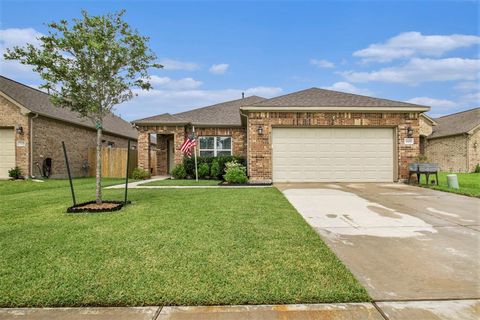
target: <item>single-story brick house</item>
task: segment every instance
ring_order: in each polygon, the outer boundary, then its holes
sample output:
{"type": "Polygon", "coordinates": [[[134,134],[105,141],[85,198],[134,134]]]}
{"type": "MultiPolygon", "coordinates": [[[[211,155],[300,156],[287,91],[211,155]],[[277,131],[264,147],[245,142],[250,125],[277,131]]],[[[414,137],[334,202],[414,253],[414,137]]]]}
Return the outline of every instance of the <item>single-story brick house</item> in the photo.
{"type": "Polygon", "coordinates": [[[438,163],[442,171],[455,172],[470,172],[474,171],[477,164],[480,164],[480,108],[473,109],[453,114],[434,119],[436,125],[432,127],[432,133],[427,138],[426,150],[425,154],[429,162],[438,163]]]}
{"type": "Polygon", "coordinates": [[[269,99],[254,96],[175,114],[163,114],[134,121],[139,131],[138,144],[138,159],[140,168],[150,168],[149,135],[156,134],[158,142],[157,166],[159,174],[167,174],[174,164],[182,163],[183,155],[179,149],[185,137],[194,127],[199,139],[199,152],[201,156],[215,156],[227,154],[241,155],[247,158],[248,175],[251,182],[272,182],[373,181],[395,181],[408,178],[408,163],[413,162],[420,152],[420,120],[422,113],[431,109],[425,106],[316,88],[312,88],[269,99]]]}
{"type": "MultiPolygon", "coordinates": [[[[67,109],[55,107],[51,102],[48,94],[0,75],[0,179],[8,178],[8,170],[16,166],[20,167],[25,176],[42,176],[43,162],[51,160],[51,177],[66,177],[66,170],[61,141],[65,141],[68,151],[71,170],[74,176],[82,176],[86,174],[85,166],[88,154],[88,147],[96,147],[96,131],[92,122],[67,109]]],[[[126,147],[128,139],[134,140],[132,145],[136,145],[137,133],[130,123],[110,113],[104,120],[104,145],[112,147],[126,147]]]]}

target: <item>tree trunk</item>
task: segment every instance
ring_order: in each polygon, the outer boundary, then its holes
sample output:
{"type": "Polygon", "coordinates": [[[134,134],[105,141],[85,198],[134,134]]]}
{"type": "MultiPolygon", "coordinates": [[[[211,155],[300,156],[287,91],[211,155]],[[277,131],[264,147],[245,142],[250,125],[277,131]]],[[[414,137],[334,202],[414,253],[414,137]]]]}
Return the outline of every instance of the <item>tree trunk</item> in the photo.
{"type": "Polygon", "coordinates": [[[97,136],[96,157],[96,203],[101,205],[102,201],[101,180],[101,175],[102,153],[102,129],[98,127],[97,132],[97,136]]]}

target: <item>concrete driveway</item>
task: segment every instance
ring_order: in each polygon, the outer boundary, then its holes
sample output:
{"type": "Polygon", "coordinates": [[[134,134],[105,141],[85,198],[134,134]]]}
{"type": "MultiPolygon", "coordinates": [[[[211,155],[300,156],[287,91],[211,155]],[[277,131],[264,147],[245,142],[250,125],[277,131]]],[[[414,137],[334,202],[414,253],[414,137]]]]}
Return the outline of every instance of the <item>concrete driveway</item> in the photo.
{"type": "Polygon", "coordinates": [[[468,197],[400,184],[360,183],[340,183],[338,184],[281,184],[277,186],[308,223],[312,226],[365,287],[375,301],[394,301],[460,299],[480,299],[480,199],[468,197]]]}

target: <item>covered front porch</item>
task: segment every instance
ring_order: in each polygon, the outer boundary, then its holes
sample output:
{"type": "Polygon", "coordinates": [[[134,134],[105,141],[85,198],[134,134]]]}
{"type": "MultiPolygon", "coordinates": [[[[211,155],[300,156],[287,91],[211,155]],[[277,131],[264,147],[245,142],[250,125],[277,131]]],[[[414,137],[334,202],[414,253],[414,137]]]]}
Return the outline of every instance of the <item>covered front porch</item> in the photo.
{"type": "Polygon", "coordinates": [[[184,140],[185,134],[185,127],[183,126],[145,126],[139,127],[138,144],[138,167],[147,170],[153,175],[169,175],[174,166],[183,162],[183,153],[179,150],[184,140]]]}

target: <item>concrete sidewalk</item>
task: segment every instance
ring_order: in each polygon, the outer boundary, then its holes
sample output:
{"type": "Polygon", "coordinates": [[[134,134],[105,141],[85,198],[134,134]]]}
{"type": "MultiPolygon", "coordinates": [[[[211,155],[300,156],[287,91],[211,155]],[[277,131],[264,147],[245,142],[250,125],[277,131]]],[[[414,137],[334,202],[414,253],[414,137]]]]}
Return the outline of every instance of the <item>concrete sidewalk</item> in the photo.
{"type": "Polygon", "coordinates": [[[480,315],[480,300],[450,300],[448,301],[411,301],[368,303],[355,303],[284,305],[219,306],[179,307],[128,307],[122,308],[118,307],[102,308],[12,308],[0,309],[0,319],[5,320],[23,319],[36,320],[105,320],[109,319],[122,320],[184,320],[188,319],[197,320],[239,320],[243,319],[254,320],[272,320],[281,319],[285,320],[316,319],[345,320],[409,320],[413,319],[432,320],[477,320],[480,315]]]}
{"type": "MultiPolygon", "coordinates": [[[[156,181],[165,180],[170,178],[170,176],[155,176],[150,179],[133,182],[128,184],[128,189],[214,189],[223,188],[221,189],[230,188],[235,188],[233,189],[242,188],[253,188],[251,187],[259,188],[272,187],[272,185],[227,185],[221,186],[217,185],[203,186],[201,185],[197,186],[193,185],[189,186],[182,186],[168,185],[160,186],[150,185],[148,186],[144,184],[156,181]]],[[[104,189],[121,189],[125,188],[125,184],[112,185],[114,186],[105,187],[104,189]]]]}

